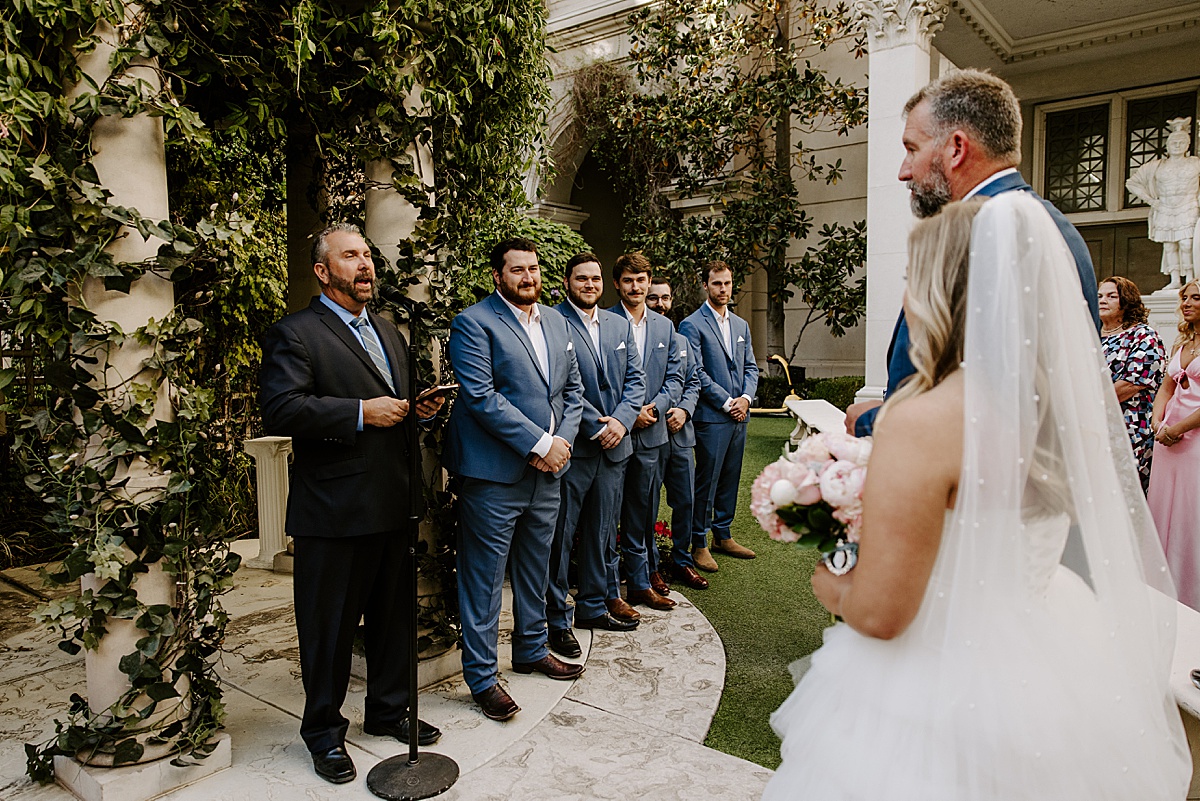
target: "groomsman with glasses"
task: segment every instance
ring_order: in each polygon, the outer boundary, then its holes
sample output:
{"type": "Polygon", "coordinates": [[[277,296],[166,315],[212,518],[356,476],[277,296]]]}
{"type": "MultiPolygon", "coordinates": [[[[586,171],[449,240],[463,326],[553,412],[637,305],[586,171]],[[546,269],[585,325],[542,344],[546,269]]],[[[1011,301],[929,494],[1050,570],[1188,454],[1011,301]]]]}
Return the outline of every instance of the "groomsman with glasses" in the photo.
{"type": "MultiPolygon", "coordinates": [[[[694,550],[707,547],[706,537],[694,538],[691,531],[695,494],[695,435],[692,420],[699,397],[700,386],[696,354],[683,335],[676,333],[675,337],[684,376],[683,390],[678,403],[667,411],[666,418],[670,444],[664,472],[664,482],[667,502],[671,509],[672,554],[662,565],[662,573],[671,580],[697,590],[707,589],[710,583],[696,571],[692,555],[694,550]]],[[[673,300],[672,286],[664,279],[654,276],[647,297],[647,307],[665,316],[671,311],[673,300]]],[[[654,498],[654,519],[658,517],[659,497],[654,498]]]]}

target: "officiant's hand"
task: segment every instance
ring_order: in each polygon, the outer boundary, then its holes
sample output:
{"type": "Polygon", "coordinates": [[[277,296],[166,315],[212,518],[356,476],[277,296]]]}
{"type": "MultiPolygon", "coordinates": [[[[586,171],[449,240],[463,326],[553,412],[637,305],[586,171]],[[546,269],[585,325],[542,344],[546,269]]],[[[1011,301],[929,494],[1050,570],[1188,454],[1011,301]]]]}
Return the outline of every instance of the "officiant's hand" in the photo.
{"type": "Polygon", "coordinates": [[[416,406],[416,411],[419,419],[424,420],[431,418],[438,414],[444,405],[446,400],[445,395],[441,394],[435,394],[424,399],[418,402],[416,406]]]}
{"type": "Polygon", "coordinates": [[[823,563],[818,563],[811,580],[812,588],[817,599],[831,614],[841,617],[843,600],[853,581],[853,571],[839,577],[832,574],[823,563]]]}
{"type": "Polygon", "coordinates": [[[403,421],[407,414],[410,404],[409,400],[402,400],[386,396],[361,401],[363,421],[364,426],[387,428],[391,427],[403,421]]]}
{"type": "Polygon", "coordinates": [[[855,428],[857,420],[860,416],[871,409],[878,407],[882,405],[882,401],[876,400],[869,400],[852,404],[846,408],[845,423],[846,433],[852,436],[856,435],[855,428]]]}

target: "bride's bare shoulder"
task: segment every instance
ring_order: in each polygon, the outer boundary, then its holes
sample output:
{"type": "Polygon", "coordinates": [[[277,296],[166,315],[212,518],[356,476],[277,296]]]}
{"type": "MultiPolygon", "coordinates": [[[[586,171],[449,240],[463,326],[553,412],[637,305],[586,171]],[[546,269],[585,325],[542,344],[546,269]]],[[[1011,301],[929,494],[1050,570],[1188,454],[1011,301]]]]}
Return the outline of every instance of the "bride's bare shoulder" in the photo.
{"type": "Polygon", "coordinates": [[[946,460],[950,463],[960,461],[963,421],[963,380],[961,371],[956,371],[931,390],[916,396],[901,400],[884,414],[876,427],[876,448],[893,449],[910,452],[914,449],[946,460]]]}

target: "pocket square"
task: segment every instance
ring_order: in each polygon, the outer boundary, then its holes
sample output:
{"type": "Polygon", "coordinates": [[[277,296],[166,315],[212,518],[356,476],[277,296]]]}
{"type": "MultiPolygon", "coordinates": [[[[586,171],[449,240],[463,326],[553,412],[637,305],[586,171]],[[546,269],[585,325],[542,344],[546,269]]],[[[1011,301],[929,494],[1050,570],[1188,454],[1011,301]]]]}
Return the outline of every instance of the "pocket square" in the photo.
{"type": "Polygon", "coordinates": [[[657,346],[658,348],[662,348],[666,347],[665,344],[666,343],[659,342],[657,346]]]}
{"type": "Polygon", "coordinates": [[[616,349],[617,351],[627,348],[625,342],[620,342],[616,349]]]}
{"type": "Polygon", "coordinates": [[[573,342],[569,341],[568,342],[566,348],[568,352],[573,350],[573,342]]]}
{"type": "Polygon", "coordinates": [[[745,341],[743,337],[741,336],[740,335],[736,341],[740,343],[745,341]]]}

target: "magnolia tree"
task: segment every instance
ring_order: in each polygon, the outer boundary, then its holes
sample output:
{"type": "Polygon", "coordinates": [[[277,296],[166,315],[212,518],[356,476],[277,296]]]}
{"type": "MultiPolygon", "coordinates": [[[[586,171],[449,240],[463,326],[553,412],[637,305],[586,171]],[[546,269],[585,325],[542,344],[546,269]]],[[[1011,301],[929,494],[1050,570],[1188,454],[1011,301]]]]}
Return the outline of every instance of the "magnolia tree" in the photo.
{"type": "Polygon", "coordinates": [[[633,76],[611,65],[598,65],[579,74],[575,101],[585,135],[630,196],[628,237],[672,273],[684,289],[695,289],[697,263],[713,258],[729,261],[738,282],[761,268],[767,275],[767,355],[794,356],[807,325],[820,319],[835,336],[857,323],[865,307],[865,277],[857,275],[865,257],[865,226],[861,221],[827,224],[799,259],[791,256],[796,243],[813,238],[815,224],[798,199],[797,180],[835,182],[845,176],[841,162],[823,163],[805,146],[804,136],[820,130],[844,134],[866,120],[866,91],[830,77],[812,59],[831,47],[848,47],[858,56],[863,44],[851,36],[851,21],[846,6],[799,0],[664,0],[634,14],[630,55],[633,76]],[[810,309],[789,351],[785,343],[784,305],[797,293],[810,309]]]}

